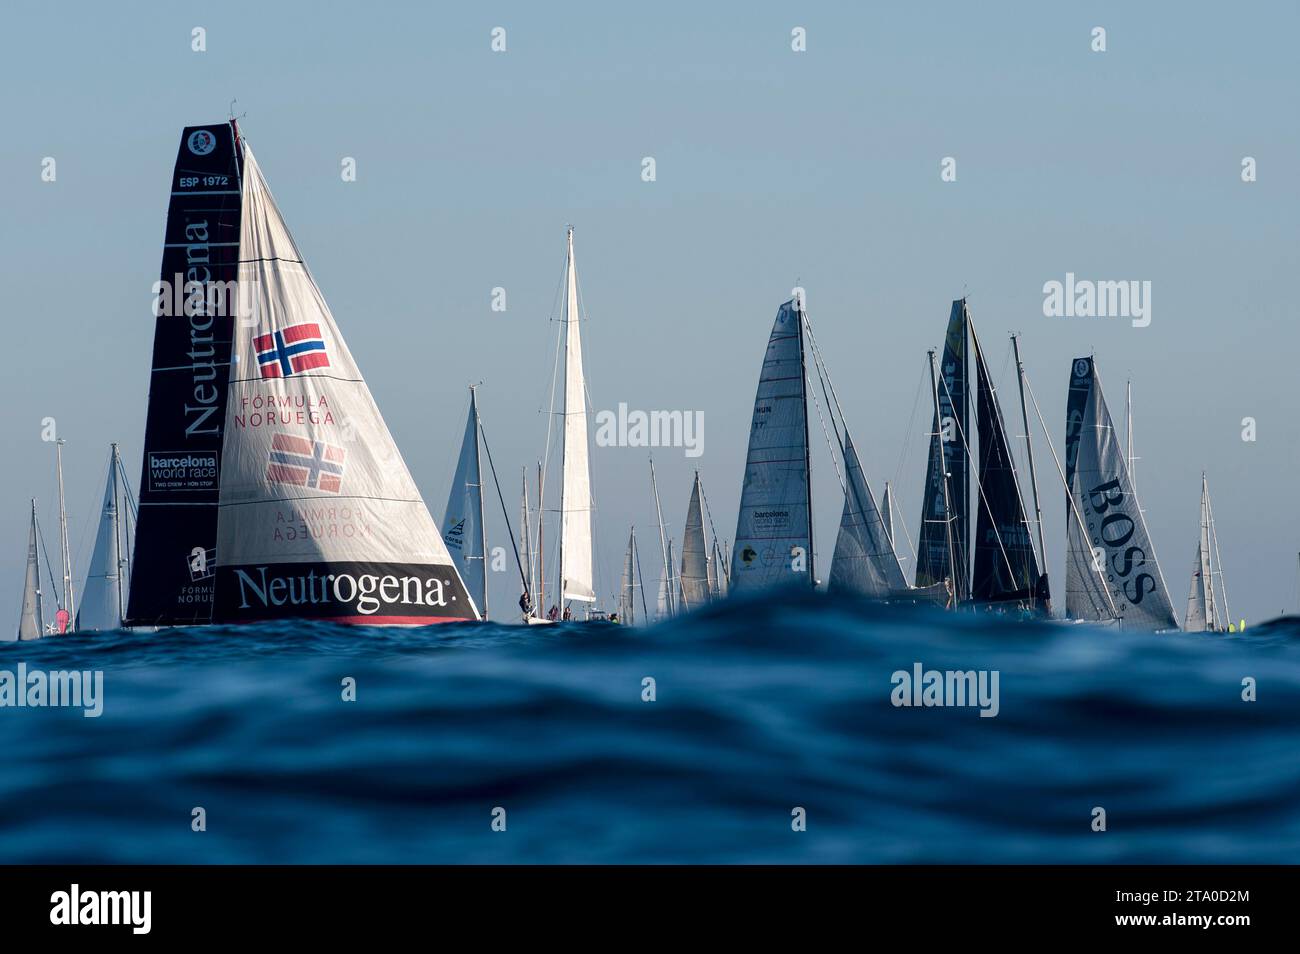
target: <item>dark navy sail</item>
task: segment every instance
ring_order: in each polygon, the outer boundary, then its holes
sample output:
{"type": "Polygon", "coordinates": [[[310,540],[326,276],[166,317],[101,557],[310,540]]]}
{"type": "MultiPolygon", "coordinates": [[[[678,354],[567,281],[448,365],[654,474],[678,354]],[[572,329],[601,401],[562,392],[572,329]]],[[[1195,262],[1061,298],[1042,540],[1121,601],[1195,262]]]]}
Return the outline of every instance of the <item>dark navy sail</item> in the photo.
{"type": "Polygon", "coordinates": [[[916,586],[926,587],[952,577],[955,598],[960,601],[967,597],[969,574],[969,463],[964,437],[968,432],[967,355],[967,313],[965,299],[952,302],[937,389],[938,407],[934,417],[917,558],[916,586]],[[952,567],[950,563],[948,521],[951,525],[952,567]],[[948,476],[946,494],[943,481],[945,469],[948,476]]]}
{"type": "Polygon", "coordinates": [[[226,407],[240,237],[242,160],[232,122],[184,128],[171,182],[161,272],[144,445],[135,554],[127,612],[128,623],[165,625],[207,622],[211,620],[219,474],[226,407]]]}
{"type": "Polygon", "coordinates": [[[971,600],[984,603],[1017,602],[1045,609],[1047,580],[1041,579],[1001,412],[980,345],[972,327],[971,338],[977,373],[976,405],[978,436],[978,485],[976,534],[971,600]]]}

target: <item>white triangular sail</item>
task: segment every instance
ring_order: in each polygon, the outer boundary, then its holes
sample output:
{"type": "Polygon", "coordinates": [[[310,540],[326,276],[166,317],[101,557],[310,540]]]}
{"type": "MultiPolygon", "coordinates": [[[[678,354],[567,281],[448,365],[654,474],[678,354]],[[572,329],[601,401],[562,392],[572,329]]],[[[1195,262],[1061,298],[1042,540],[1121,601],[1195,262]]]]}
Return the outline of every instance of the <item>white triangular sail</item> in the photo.
{"type": "Polygon", "coordinates": [[[867,597],[881,599],[904,596],[909,590],[898,558],[863,472],[853,443],[845,430],[844,449],[846,477],[845,498],[840,527],[832,560],[829,590],[833,592],[850,592],[867,597]]]}
{"type": "Polygon", "coordinates": [[[128,590],[127,569],[123,553],[122,515],[120,511],[119,470],[115,446],[110,459],[109,469],[94,547],[80,602],[76,627],[78,631],[104,631],[117,629],[123,625],[124,612],[123,599],[128,590]]]}
{"type": "Polygon", "coordinates": [[[693,484],[683,536],[681,570],[681,593],[683,607],[688,610],[700,607],[710,598],[711,584],[708,555],[709,549],[705,531],[701,501],[701,486],[697,471],[693,484]]]}
{"type": "Polygon", "coordinates": [[[1067,513],[1066,616],[1077,619],[1106,620],[1118,617],[1124,629],[1162,630],[1179,628],[1140,506],[1133,491],[1124,451],[1114,427],[1091,356],[1074,360],[1067,403],[1066,480],[1073,501],[1067,513]]]}
{"type": "Polygon", "coordinates": [[[282,219],[251,150],[245,147],[239,270],[242,319],[235,331],[220,474],[214,619],[226,622],[306,616],[353,623],[419,624],[480,617],[322,295],[282,219]]]}
{"type": "Polygon", "coordinates": [[[442,525],[444,542],[476,605],[486,617],[486,570],[481,467],[479,451],[479,433],[475,391],[471,388],[469,409],[457,468],[454,476],[442,525]]]}
{"type": "Polygon", "coordinates": [[[570,227],[567,238],[565,329],[565,364],[563,456],[563,478],[561,504],[561,538],[560,565],[562,598],[569,600],[595,602],[593,570],[592,509],[585,380],[584,376],[575,260],[573,246],[573,231],[570,227]]]}
{"type": "Polygon", "coordinates": [[[16,636],[18,640],[34,640],[44,636],[39,569],[38,531],[36,516],[36,504],[34,499],[32,504],[22,604],[16,636]]]}

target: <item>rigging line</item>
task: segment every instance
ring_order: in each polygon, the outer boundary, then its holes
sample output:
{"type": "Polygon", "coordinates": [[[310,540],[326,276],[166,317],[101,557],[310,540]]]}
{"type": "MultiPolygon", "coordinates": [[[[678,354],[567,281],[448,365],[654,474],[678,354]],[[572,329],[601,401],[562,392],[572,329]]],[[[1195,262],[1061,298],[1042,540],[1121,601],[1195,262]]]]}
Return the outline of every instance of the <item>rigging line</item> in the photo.
{"type": "Polygon", "coordinates": [[[650,621],[646,596],[646,592],[642,572],[642,567],[639,555],[639,548],[637,547],[634,534],[633,535],[633,555],[635,566],[637,579],[641,593],[641,600],[643,608],[643,620],[647,623],[650,621]]]}
{"type": "Polygon", "coordinates": [[[56,609],[63,609],[62,601],[59,595],[59,588],[55,579],[50,561],[48,550],[44,540],[41,522],[37,518],[36,526],[41,552],[44,557],[51,587],[51,592],[55,595],[56,601],[56,609]]]}
{"type": "MultiPolygon", "coordinates": [[[[916,417],[919,407],[919,403],[922,389],[928,376],[928,361],[926,368],[918,379],[913,406],[905,432],[904,442],[892,483],[896,489],[899,485],[901,475],[909,456],[912,443],[916,417]]],[[[919,560],[918,555],[906,526],[906,520],[902,515],[903,511],[900,497],[895,492],[894,499],[898,502],[894,509],[899,514],[898,523],[902,525],[905,537],[915,565],[919,560]]]]}
{"type": "MultiPolygon", "coordinates": [[[[478,429],[489,463],[502,511],[510,537],[516,561],[524,588],[524,592],[528,594],[531,602],[530,586],[524,571],[518,548],[504,500],[503,495],[493,461],[485,431],[478,416],[476,407],[476,421],[478,429]]],[[[484,552],[482,559],[486,561],[488,553],[484,552]]],[[[480,486],[480,501],[481,499],[481,484],[480,486]]]]}
{"type": "MultiPolygon", "coordinates": [[[[1047,443],[1059,476],[1065,489],[1070,512],[1074,517],[1083,541],[1087,541],[1087,531],[1070,486],[1055,450],[1042,414],[1026,372],[1021,376],[1047,443]]],[[[1097,575],[1101,590],[1110,606],[1112,619],[1121,619],[1105,579],[1103,570],[1092,557],[1090,551],[1088,563],[1097,575]]],[[[1067,556],[1077,562],[1079,555],[1070,551],[1067,532],[1067,556]]],[[[1068,572],[1067,574],[1067,601],[1068,599],[1068,572]]],[[[1101,608],[1094,607],[1100,613],[1101,608]]]]}
{"type": "MultiPolygon", "coordinates": [[[[708,503],[707,496],[700,480],[701,497],[706,517],[708,518],[711,537],[711,541],[716,551],[718,536],[708,503]]],[[[719,573],[723,569],[719,566],[719,573]]]]}

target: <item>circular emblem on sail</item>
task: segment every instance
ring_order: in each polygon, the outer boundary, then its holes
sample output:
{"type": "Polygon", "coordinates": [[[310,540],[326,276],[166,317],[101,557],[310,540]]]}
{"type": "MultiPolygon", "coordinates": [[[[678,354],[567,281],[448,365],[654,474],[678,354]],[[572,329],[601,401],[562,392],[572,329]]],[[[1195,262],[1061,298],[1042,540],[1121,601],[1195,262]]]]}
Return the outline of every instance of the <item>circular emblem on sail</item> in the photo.
{"type": "Polygon", "coordinates": [[[1086,377],[1089,369],[1089,363],[1084,359],[1077,359],[1074,365],[1074,372],[1076,377],[1086,377]]]}
{"type": "Polygon", "coordinates": [[[187,141],[187,147],[193,154],[201,156],[211,153],[216,145],[216,138],[211,132],[205,129],[200,129],[190,134],[187,141]]]}

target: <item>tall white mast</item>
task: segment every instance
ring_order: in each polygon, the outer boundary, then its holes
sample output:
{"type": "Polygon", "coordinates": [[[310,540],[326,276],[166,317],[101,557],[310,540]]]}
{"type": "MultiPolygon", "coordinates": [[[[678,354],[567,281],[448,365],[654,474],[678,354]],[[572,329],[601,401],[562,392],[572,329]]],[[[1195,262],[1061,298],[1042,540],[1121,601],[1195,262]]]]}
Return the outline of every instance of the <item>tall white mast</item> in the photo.
{"type": "Polygon", "coordinates": [[[672,573],[671,566],[671,553],[666,538],[665,530],[652,456],[649,461],[652,481],[652,489],[655,501],[664,570],[664,576],[667,595],[665,601],[667,611],[669,615],[673,615],[673,596],[671,588],[672,573]]]}
{"type": "Polygon", "coordinates": [[[111,442],[111,478],[114,502],[113,515],[113,534],[117,544],[117,604],[119,611],[118,626],[122,625],[125,619],[126,597],[125,589],[129,570],[129,559],[126,543],[123,514],[126,503],[125,491],[120,479],[121,469],[119,446],[117,442],[111,442]]]}
{"type": "Polygon", "coordinates": [[[72,588],[72,573],[66,514],[62,460],[62,448],[65,442],[60,438],[56,444],[56,463],[58,490],[58,503],[60,526],[60,537],[63,580],[63,593],[61,604],[69,614],[69,628],[75,626],[75,600],[72,588]]]}

